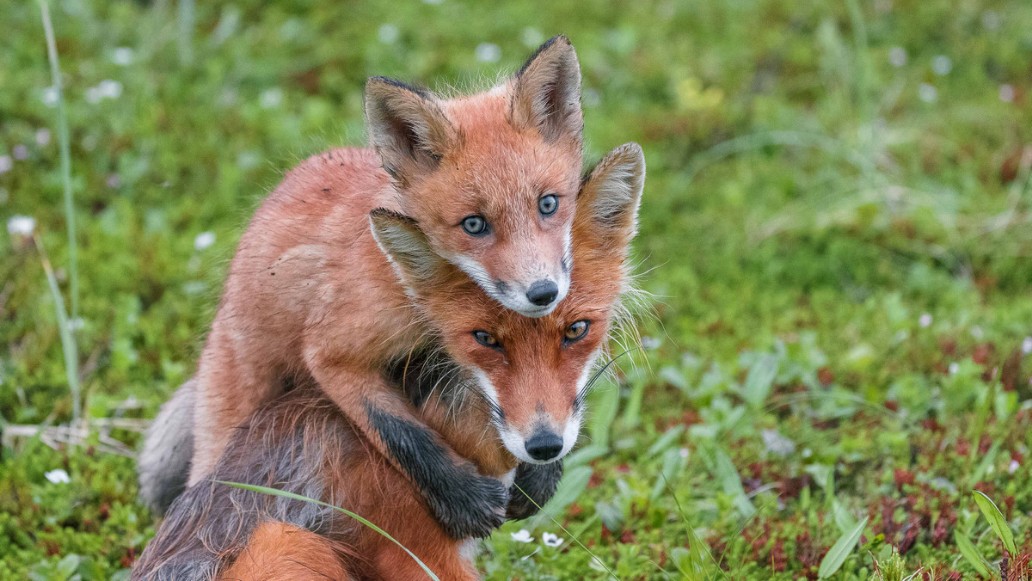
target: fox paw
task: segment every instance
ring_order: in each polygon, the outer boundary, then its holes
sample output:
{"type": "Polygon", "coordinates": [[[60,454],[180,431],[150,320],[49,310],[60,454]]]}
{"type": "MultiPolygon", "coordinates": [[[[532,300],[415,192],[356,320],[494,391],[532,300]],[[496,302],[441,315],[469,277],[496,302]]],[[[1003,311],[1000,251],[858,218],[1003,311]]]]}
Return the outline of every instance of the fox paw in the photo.
{"type": "Polygon", "coordinates": [[[457,478],[458,474],[453,473],[441,481],[441,487],[427,499],[431,510],[438,521],[449,535],[456,539],[471,538],[485,538],[505,522],[510,498],[509,490],[497,479],[476,474],[470,466],[471,473],[457,478]]]}
{"type": "Polygon", "coordinates": [[[517,520],[527,518],[537,513],[540,507],[550,500],[556,490],[563,473],[563,461],[556,461],[551,463],[542,465],[526,463],[522,463],[518,466],[512,487],[510,491],[511,496],[506,513],[506,518],[510,520],[517,520]]]}

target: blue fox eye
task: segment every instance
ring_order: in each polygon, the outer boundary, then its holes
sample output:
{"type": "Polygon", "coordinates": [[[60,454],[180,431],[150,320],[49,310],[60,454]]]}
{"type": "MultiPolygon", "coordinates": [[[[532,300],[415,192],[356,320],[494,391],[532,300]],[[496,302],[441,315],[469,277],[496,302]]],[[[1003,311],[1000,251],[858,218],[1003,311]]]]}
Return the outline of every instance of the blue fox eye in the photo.
{"type": "Polygon", "coordinates": [[[564,342],[568,344],[582,339],[587,335],[590,325],[589,321],[585,320],[581,320],[573,323],[567,327],[564,333],[564,342]]]}
{"type": "Polygon", "coordinates": [[[475,339],[481,345],[494,349],[500,349],[501,347],[500,343],[490,334],[485,331],[477,330],[472,332],[475,339]]]}
{"type": "Polygon", "coordinates": [[[558,208],[559,202],[558,196],[555,194],[549,194],[539,198],[539,210],[542,215],[547,216],[554,214],[558,208]]]}
{"type": "Polygon", "coordinates": [[[486,234],[488,230],[488,223],[482,216],[476,215],[471,215],[464,218],[461,223],[463,230],[468,234],[472,236],[481,236],[486,234]]]}

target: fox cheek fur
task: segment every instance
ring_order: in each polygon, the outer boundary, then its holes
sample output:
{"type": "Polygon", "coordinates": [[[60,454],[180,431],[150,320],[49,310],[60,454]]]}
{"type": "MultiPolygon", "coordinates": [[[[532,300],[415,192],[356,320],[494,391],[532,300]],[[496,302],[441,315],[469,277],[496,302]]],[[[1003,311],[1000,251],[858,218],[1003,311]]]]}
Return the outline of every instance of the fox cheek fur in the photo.
{"type": "Polygon", "coordinates": [[[582,162],[583,119],[580,104],[580,72],[575,50],[565,37],[554,37],[531,56],[514,78],[483,95],[443,100],[427,91],[384,78],[372,78],[367,85],[365,106],[369,137],[395,187],[400,212],[415,219],[437,253],[464,271],[493,299],[527,317],[548,315],[569,291],[572,262],[570,233],[582,162]]]}

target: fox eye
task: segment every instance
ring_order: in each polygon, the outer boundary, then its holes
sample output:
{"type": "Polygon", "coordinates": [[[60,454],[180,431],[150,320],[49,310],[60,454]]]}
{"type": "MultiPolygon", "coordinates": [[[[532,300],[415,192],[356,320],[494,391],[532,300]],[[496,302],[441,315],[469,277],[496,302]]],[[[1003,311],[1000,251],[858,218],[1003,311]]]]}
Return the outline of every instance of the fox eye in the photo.
{"type": "Polygon", "coordinates": [[[488,224],[485,218],[479,215],[471,215],[464,218],[461,223],[463,230],[469,235],[478,237],[486,234],[488,230],[488,224]]]}
{"type": "Polygon", "coordinates": [[[569,344],[582,339],[587,335],[590,325],[589,321],[585,320],[580,320],[573,323],[567,327],[564,333],[564,343],[569,344]]]}
{"type": "Polygon", "coordinates": [[[495,337],[485,331],[480,330],[476,330],[472,333],[475,340],[482,345],[494,349],[500,349],[501,345],[495,337]]]}
{"type": "Polygon", "coordinates": [[[559,204],[559,200],[557,194],[550,194],[540,197],[538,205],[540,213],[545,216],[549,216],[555,213],[559,204]]]}

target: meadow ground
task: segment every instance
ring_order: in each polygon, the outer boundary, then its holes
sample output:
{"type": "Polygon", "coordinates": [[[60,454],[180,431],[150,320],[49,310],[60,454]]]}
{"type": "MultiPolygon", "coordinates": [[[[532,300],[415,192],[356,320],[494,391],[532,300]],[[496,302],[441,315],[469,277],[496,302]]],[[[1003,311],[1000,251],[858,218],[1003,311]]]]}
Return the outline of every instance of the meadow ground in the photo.
{"type": "Polygon", "coordinates": [[[1032,548],[1032,182],[1032,4],[1024,1],[813,1],[465,3],[256,2],[211,3],[54,1],[52,11],[68,118],[78,260],[77,357],[90,433],[79,445],[57,449],[26,432],[69,422],[74,412],[54,301],[38,247],[20,234],[32,225],[55,267],[54,281],[71,309],[72,279],[62,195],[59,118],[38,3],[0,0],[0,212],[11,234],[0,251],[0,415],[5,434],[0,459],[0,579],[98,579],[123,576],[154,531],[155,519],[137,503],[133,459],[122,455],[140,442],[134,430],[192,371],[234,245],[253,208],[286,170],[305,156],[335,145],[362,143],[362,86],[367,75],[388,75],[437,87],[484,87],[556,31],[570,35],[582,59],[588,158],[632,139],[643,144],[649,166],[637,251],[641,286],[655,295],[655,315],[640,324],[646,350],[624,361],[618,381],[596,391],[580,449],[569,458],[563,486],[545,518],[508,525],[484,544],[480,564],[488,579],[604,579],[684,578],[901,578],[919,570],[924,578],[1026,577],[1032,548]],[[996,502],[1003,518],[986,519],[972,495],[978,489],[996,502]]]}

